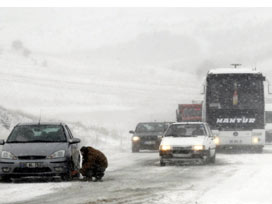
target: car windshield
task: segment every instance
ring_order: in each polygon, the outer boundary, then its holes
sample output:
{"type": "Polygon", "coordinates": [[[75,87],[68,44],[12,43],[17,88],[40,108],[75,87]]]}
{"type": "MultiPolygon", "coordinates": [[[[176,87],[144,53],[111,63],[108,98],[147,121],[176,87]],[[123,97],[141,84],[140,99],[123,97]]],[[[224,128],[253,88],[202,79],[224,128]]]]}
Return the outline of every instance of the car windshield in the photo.
{"type": "Polygon", "coordinates": [[[174,124],[169,127],[165,135],[167,137],[171,136],[176,137],[192,137],[206,135],[206,132],[203,124],[174,124]]]}
{"type": "Polygon", "coordinates": [[[141,123],[137,125],[136,130],[135,132],[139,133],[150,132],[164,132],[166,130],[167,126],[167,124],[163,123],[141,123]]]}
{"type": "Polygon", "coordinates": [[[21,125],[23,126],[18,126],[14,128],[14,129],[11,133],[7,141],[7,143],[17,143],[38,142],[66,142],[66,138],[63,129],[61,125],[21,125]]]}

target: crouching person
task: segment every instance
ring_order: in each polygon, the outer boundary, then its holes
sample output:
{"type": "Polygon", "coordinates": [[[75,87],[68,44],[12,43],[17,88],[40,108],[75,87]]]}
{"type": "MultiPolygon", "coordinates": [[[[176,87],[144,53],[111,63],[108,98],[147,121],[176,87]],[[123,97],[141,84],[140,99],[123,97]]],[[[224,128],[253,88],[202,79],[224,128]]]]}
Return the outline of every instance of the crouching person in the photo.
{"type": "MultiPolygon", "coordinates": [[[[87,147],[83,146],[80,150],[83,159],[82,163],[82,167],[79,171],[85,178],[86,180],[91,181],[92,181],[94,177],[94,181],[102,181],[102,178],[106,169],[108,166],[108,164],[106,156],[100,151],[92,147],[87,147]]],[[[79,172],[74,172],[74,174],[78,173],[79,172]]]]}

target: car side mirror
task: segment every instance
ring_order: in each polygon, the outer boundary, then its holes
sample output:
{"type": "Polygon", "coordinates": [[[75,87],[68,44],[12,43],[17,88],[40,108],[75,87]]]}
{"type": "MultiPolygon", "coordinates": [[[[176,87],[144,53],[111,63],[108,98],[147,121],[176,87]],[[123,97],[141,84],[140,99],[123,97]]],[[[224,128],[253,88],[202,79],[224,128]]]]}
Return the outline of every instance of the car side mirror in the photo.
{"type": "Polygon", "coordinates": [[[130,134],[134,134],[136,132],[132,130],[129,131],[130,134]]]}
{"type": "Polygon", "coordinates": [[[161,140],[163,137],[163,135],[159,135],[158,138],[159,139],[161,140]]]}
{"type": "Polygon", "coordinates": [[[4,145],[5,144],[5,140],[0,140],[0,145],[4,145]]]}
{"type": "Polygon", "coordinates": [[[81,140],[77,138],[74,138],[70,140],[69,143],[70,144],[76,144],[81,142],[81,140]]]}

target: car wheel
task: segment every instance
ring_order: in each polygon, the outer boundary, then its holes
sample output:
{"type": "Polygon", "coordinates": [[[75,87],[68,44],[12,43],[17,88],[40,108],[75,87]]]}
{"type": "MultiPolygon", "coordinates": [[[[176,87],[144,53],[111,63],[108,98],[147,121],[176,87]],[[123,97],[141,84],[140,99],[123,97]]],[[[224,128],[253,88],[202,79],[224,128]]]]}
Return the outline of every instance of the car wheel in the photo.
{"type": "Polygon", "coordinates": [[[207,156],[204,156],[203,159],[203,163],[204,165],[209,164],[211,160],[211,155],[210,150],[209,148],[207,156]]]}
{"type": "Polygon", "coordinates": [[[134,146],[132,146],[132,152],[134,153],[139,152],[139,148],[134,146]]]}
{"type": "Polygon", "coordinates": [[[210,158],[210,163],[215,163],[216,159],[216,152],[215,152],[213,157],[210,158]]]}
{"type": "Polygon", "coordinates": [[[166,164],[161,158],[160,162],[160,166],[166,166],[166,164]]]}
{"type": "Polygon", "coordinates": [[[72,171],[76,169],[74,168],[75,166],[72,160],[72,158],[70,164],[68,164],[67,174],[66,172],[65,174],[61,176],[62,180],[67,181],[71,181],[73,179],[72,172],[72,171]]]}
{"type": "Polygon", "coordinates": [[[1,179],[0,180],[3,182],[11,182],[12,181],[10,177],[11,176],[1,176],[1,179]]]}

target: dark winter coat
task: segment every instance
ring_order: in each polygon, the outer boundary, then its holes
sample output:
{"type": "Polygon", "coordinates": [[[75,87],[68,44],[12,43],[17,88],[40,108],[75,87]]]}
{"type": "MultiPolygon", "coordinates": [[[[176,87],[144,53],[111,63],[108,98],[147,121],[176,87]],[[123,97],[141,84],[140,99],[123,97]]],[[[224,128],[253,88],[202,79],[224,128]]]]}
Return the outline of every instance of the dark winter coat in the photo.
{"type": "Polygon", "coordinates": [[[81,167],[80,172],[84,176],[89,169],[102,168],[106,169],[108,166],[108,162],[106,156],[100,151],[91,147],[87,147],[88,151],[83,155],[82,169],[81,167]]]}

